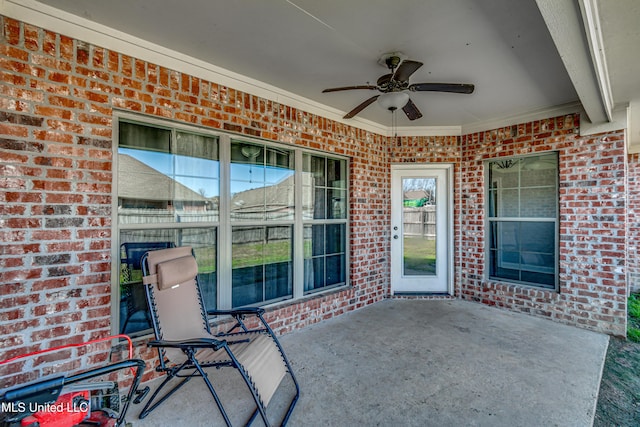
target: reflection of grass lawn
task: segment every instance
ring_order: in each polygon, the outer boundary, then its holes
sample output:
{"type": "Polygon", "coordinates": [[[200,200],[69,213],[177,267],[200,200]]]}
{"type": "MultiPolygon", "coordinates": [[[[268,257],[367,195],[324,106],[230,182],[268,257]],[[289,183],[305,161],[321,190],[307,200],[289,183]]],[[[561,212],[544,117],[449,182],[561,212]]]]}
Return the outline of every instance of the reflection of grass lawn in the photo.
{"type": "Polygon", "coordinates": [[[415,274],[419,273],[424,274],[435,274],[436,270],[436,241],[420,237],[404,237],[404,266],[405,272],[411,272],[415,274]]]}
{"type": "MultiPolygon", "coordinates": [[[[292,260],[290,240],[281,240],[279,241],[270,241],[265,245],[262,243],[255,243],[233,244],[233,250],[232,269],[274,263],[286,262],[292,260]]],[[[206,247],[204,248],[194,248],[195,254],[198,264],[198,269],[199,273],[212,273],[216,271],[216,251],[206,247]]],[[[126,282],[142,282],[142,270],[134,270],[129,272],[131,277],[126,282]]],[[[120,276],[120,282],[124,283],[122,273],[120,276]]]]}
{"type": "Polygon", "coordinates": [[[261,243],[249,243],[233,244],[232,253],[232,268],[238,268],[273,263],[286,262],[291,260],[291,248],[290,241],[286,240],[269,242],[265,245],[261,243]]]}

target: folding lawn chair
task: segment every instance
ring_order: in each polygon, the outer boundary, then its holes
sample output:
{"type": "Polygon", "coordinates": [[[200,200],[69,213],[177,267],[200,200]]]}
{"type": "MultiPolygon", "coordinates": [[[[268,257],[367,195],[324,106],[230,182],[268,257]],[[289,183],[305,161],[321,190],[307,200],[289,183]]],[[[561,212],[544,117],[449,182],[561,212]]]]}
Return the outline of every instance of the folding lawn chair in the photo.
{"type": "Polygon", "coordinates": [[[156,370],[168,375],[150,398],[140,415],[142,419],[195,376],[201,376],[218,407],[227,425],[231,427],[231,422],[223,405],[204,369],[210,367],[231,367],[238,370],[252,395],[256,406],[246,425],[251,424],[259,413],[266,426],[272,425],[267,417],[267,406],[287,373],[295,386],[295,393],[280,424],[285,426],[299,397],[299,387],[288,360],[279,342],[263,317],[264,309],[250,308],[234,310],[206,310],[198,282],[198,269],[191,247],[177,247],[147,253],[143,258],[143,280],[153,323],[155,339],[148,344],[158,349],[159,363],[156,370]],[[229,331],[215,335],[211,333],[207,315],[232,315],[235,319],[235,324],[229,331]],[[160,392],[173,378],[182,378],[180,382],[160,397],[160,392]],[[248,328],[244,320],[247,316],[255,317],[259,320],[257,328],[248,328]]]}

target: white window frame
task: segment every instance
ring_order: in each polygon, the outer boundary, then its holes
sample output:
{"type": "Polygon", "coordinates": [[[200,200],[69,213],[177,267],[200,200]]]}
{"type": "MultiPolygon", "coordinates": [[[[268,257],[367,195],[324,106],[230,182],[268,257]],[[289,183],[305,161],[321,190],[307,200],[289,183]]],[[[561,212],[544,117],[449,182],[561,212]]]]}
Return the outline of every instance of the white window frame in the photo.
{"type": "MultiPolygon", "coordinates": [[[[113,118],[112,206],[111,289],[112,302],[111,307],[112,333],[117,334],[121,326],[120,311],[120,258],[119,249],[120,230],[129,229],[207,228],[215,227],[217,231],[217,285],[218,309],[228,309],[232,307],[232,237],[232,226],[257,225],[275,226],[280,225],[293,225],[293,290],[291,298],[286,298],[287,302],[334,290],[350,286],[350,223],[348,178],[345,191],[347,196],[345,219],[315,220],[324,223],[344,223],[346,228],[345,243],[345,282],[341,285],[318,289],[314,292],[304,292],[304,254],[303,227],[312,223],[303,219],[302,205],[302,175],[303,153],[345,161],[346,165],[345,172],[349,174],[350,162],[348,157],[292,145],[284,144],[252,137],[213,130],[209,128],[183,124],[166,119],[161,119],[115,110],[113,118]],[[177,131],[184,131],[218,138],[220,171],[219,180],[220,190],[219,221],[213,222],[142,224],[118,224],[118,168],[119,126],[120,120],[177,131]],[[275,220],[259,222],[233,222],[230,218],[230,185],[231,139],[266,145],[291,151],[294,157],[294,200],[295,208],[293,221],[279,221],[275,220]]],[[[256,304],[265,307],[277,306],[283,300],[277,300],[256,304]]]]}
{"type": "MultiPolygon", "coordinates": [[[[501,282],[505,282],[542,289],[559,291],[559,259],[560,245],[559,232],[560,228],[559,211],[559,199],[560,195],[559,188],[560,184],[559,169],[559,153],[556,151],[551,151],[515,156],[503,157],[490,159],[483,162],[483,168],[485,172],[484,194],[485,196],[485,222],[484,226],[485,236],[485,270],[484,277],[486,281],[501,282]],[[516,161],[530,157],[534,157],[552,153],[556,153],[557,157],[556,170],[557,174],[555,191],[556,199],[556,215],[554,218],[542,217],[510,217],[490,216],[490,206],[491,200],[490,193],[492,186],[489,164],[499,161],[502,162],[516,161]],[[554,281],[553,286],[514,279],[500,277],[491,275],[491,227],[493,223],[500,224],[507,222],[552,222],[555,224],[554,231],[554,245],[555,253],[553,269],[554,281]]],[[[519,183],[518,190],[522,188],[519,183]]]]}

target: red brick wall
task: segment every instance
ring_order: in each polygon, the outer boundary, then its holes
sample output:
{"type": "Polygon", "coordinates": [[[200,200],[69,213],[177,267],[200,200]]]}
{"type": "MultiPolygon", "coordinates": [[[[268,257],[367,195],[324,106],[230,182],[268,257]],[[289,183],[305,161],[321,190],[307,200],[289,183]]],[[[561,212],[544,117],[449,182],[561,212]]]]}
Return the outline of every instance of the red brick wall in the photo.
{"type": "Polygon", "coordinates": [[[579,136],[579,115],[569,115],[510,127],[462,136],[461,192],[462,200],[460,222],[461,230],[459,254],[462,254],[459,289],[463,298],[527,313],[615,335],[626,335],[626,283],[625,258],[626,210],[624,131],[585,137],[579,136]],[[483,162],[488,159],[547,151],[559,151],[560,231],[559,265],[560,287],[558,292],[493,281],[485,279],[484,171],[483,162]]]}
{"type": "MultiPolygon", "coordinates": [[[[389,296],[389,270],[390,162],[449,162],[455,164],[455,288],[458,296],[615,334],[624,334],[625,288],[625,205],[623,137],[622,131],[589,139],[577,136],[577,117],[569,116],[516,126],[511,138],[511,127],[459,137],[419,137],[387,138],[258,97],[6,18],[1,20],[4,38],[0,41],[0,143],[2,242],[0,281],[0,360],[25,352],[69,342],[80,342],[111,334],[112,121],[114,108],[346,155],[350,157],[351,288],[286,304],[268,314],[268,318],[278,332],[287,332],[375,302],[389,296]],[[561,293],[484,281],[484,177],[481,163],[488,158],[548,150],[560,150],[561,169],[561,293]]],[[[43,360],[34,365],[0,367],[0,386],[37,377],[39,369],[73,369],[104,360],[104,349],[66,353],[59,361],[43,360]]],[[[136,353],[152,361],[154,354],[141,344],[136,353]]]]}
{"type": "MultiPolygon", "coordinates": [[[[112,123],[115,108],[331,152],[351,157],[350,183],[351,197],[351,288],[289,304],[267,314],[277,332],[286,332],[383,299],[388,291],[388,255],[386,227],[389,215],[389,174],[386,138],[229,88],[6,18],[1,21],[4,37],[0,45],[0,167],[2,171],[0,206],[3,220],[0,319],[2,330],[0,360],[41,348],[84,341],[111,334],[111,283],[112,123]]],[[[4,385],[37,377],[39,366],[16,365],[0,367],[4,385]],[[27,373],[17,375],[24,367],[27,373]]],[[[75,354],[59,356],[74,363],[58,367],[66,370],[91,364],[91,354],[75,354]]],[[[154,354],[141,345],[138,351],[150,361],[154,354]]]]}

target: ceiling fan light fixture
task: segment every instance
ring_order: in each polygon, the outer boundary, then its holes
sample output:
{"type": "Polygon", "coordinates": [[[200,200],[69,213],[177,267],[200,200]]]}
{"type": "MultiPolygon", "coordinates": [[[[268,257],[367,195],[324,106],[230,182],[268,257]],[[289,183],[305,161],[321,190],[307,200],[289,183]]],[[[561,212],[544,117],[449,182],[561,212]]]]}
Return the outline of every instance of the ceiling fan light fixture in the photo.
{"type": "Polygon", "coordinates": [[[381,94],[376,101],[385,109],[393,112],[394,111],[400,109],[406,105],[409,100],[409,94],[405,92],[390,92],[381,94]]]}

